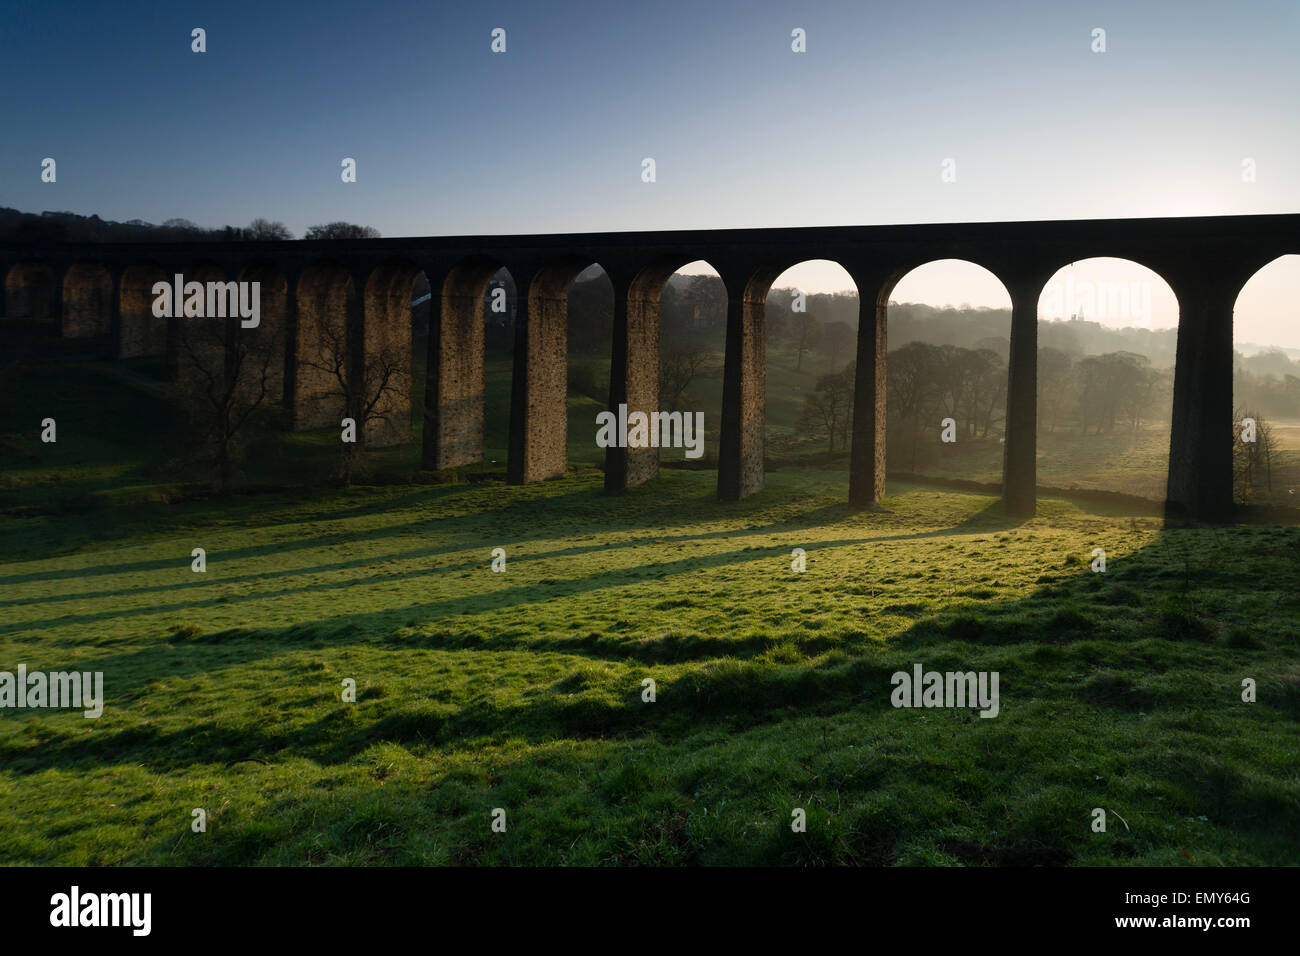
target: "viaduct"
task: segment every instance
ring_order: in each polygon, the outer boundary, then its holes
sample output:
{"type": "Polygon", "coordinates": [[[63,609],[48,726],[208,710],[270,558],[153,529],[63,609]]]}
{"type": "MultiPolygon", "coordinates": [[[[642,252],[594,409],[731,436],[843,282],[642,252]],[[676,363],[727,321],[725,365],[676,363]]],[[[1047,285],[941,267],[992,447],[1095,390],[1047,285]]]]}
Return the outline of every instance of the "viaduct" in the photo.
{"type": "MultiPolygon", "coordinates": [[[[329,339],[346,342],[345,374],[356,381],[374,373],[375,357],[394,350],[411,356],[410,309],[412,285],[423,271],[432,291],[422,464],[436,470],[481,460],[484,453],[484,301],[491,278],[504,266],[518,288],[507,480],[520,484],[560,476],[566,469],[566,315],[568,291],[577,274],[594,263],[603,267],[615,289],[609,406],[649,411],[658,409],[659,301],[668,278],[686,263],[705,259],[720,274],[728,296],[724,384],[717,485],[720,500],[739,500],[763,487],[765,371],[765,300],[772,283],[789,267],[811,259],[833,260],[849,272],[861,294],[849,498],[854,506],[872,507],[885,491],[886,306],[893,287],[910,269],[949,257],[979,264],[1001,279],[1012,301],[1002,497],[1010,514],[1033,515],[1036,485],[1037,305],[1044,286],[1062,265],[1093,257],[1118,257],[1149,267],[1168,283],[1178,300],[1179,318],[1167,492],[1168,510],[1204,520],[1226,520],[1232,513],[1232,320],[1237,293],[1257,270],[1282,255],[1300,253],[1300,214],[1253,216],[308,241],[76,244],[0,244],[0,270],[5,278],[0,315],[55,319],[63,338],[97,340],[115,357],[166,355],[174,367],[180,319],[154,318],[152,285],[180,273],[188,280],[261,282],[261,326],[251,330],[229,325],[227,334],[276,339],[274,391],[296,429],[338,424],[347,400],[334,396],[321,358],[329,339]]],[[[616,492],[657,476],[656,448],[609,448],[607,452],[605,490],[616,492]]],[[[410,440],[410,361],[389,371],[406,379],[365,439],[376,446],[410,440]]]]}

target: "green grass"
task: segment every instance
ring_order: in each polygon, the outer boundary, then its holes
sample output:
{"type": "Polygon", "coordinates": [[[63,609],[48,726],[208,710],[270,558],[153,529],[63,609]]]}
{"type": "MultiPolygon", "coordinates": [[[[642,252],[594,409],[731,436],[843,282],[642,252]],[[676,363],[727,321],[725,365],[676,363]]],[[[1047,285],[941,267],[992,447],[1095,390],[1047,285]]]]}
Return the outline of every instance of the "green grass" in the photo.
{"type": "MultiPolygon", "coordinates": [[[[570,477],[524,488],[503,485],[510,365],[498,355],[488,364],[487,457],[474,482],[432,483],[418,472],[418,443],[377,454],[374,483],[343,491],[322,485],[338,451],[333,430],[276,437],[250,452],[249,493],[226,500],[199,497],[169,470],[170,416],[156,388],[157,362],[32,367],[0,439],[0,669],[103,670],[108,704],[98,721],[75,712],[0,710],[0,864],[851,863],[1293,864],[1300,855],[1300,529],[1279,527],[1174,528],[1150,517],[1049,498],[1031,522],[1007,520],[992,497],[891,482],[884,510],[860,513],[846,507],[847,475],[834,467],[774,470],[763,494],[734,505],[715,502],[715,472],[665,469],[658,481],[616,498],[601,495],[592,398],[570,397],[570,477]],[[1002,713],[891,708],[891,674],[919,663],[933,670],[998,670],[1002,713]],[[57,445],[34,441],[43,416],[59,420],[57,445]],[[1242,678],[1258,680],[1259,702],[1241,703],[1242,678]],[[1091,833],[1092,808],[1108,810],[1108,833],[1091,833]],[[1088,570],[1095,546],[1108,550],[1106,574],[1088,570]],[[808,811],[808,833],[789,831],[794,807],[808,811]],[[207,574],[189,570],[193,547],[207,550],[207,574]],[[190,831],[192,809],[208,811],[208,833],[190,831]],[[490,571],[492,548],[507,549],[507,572],[490,571]],[[792,548],[807,550],[808,571],[790,571],[792,548]],[[357,703],[339,700],[344,678],[357,681],[357,703]],[[507,810],[507,833],[489,829],[495,807],[507,810]],[[644,679],[657,682],[657,701],[642,702],[644,679]]],[[[768,379],[771,432],[792,436],[797,391],[816,378],[775,362],[768,379]]],[[[1148,458],[1097,451],[1104,482],[1140,477],[1148,458]]]]}
{"type": "Polygon", "coordinates": [[[74,514],[9,518],[0,536],[0,658],[8,668],[103,670],[108,704],[97,722],[69,712],[5,710],[0,718],[0,861],[31,864],[859,863],[944,864],[991,861],[1170,864],[1289,864],[1300,853],[1298,531],[1291,528],[1167,529],[1152,519],[1089,513],[1065,501],[1045,501],[1036,520],[1010,522],[988,497],[893,484],[885,510],[861,514],[845,507],[843,473],[788,470],[771,474],[765,492],[735,506],[715,503],[712,472],[673,472],[618,499],[601,496],[596,475],[518,488],[495,484],[366,488],[301,500],[266,495],[124,517],[107,539],[74,514]],[[919,662],[929,669],[998,670],[1002,714],[891,708],[890,674],[919,662]],[[1090,550],[1107,547],[1107,573],[1089,573],[1090,550]],[[1244,676],[1259,680],[1259,703],[1239,701],[1244,676]],[[790,833],[792,808],[808,810],[808,834],[790,833]],[[1093,807],[1109,810],[1108,833],[1090,832],[1093,807]],[[807,573],[790,572],[791,548],[808,550],[807,573]],[[209,832],[190,832],[191,809],[209,812],[209,832]],[[189,570],[194,546],[208,550],[207,574],[189,570]],[[492,547],[508,550],[506,573],[489,571],[492,547]],[[493,834],[489,814],[506,809],[508,832],[493,834]],[[357,704],[338,699],[346,677],[358,686],[357,704]],[[642,703],[641,681],[657,681],[657,702],[642,703]]]}

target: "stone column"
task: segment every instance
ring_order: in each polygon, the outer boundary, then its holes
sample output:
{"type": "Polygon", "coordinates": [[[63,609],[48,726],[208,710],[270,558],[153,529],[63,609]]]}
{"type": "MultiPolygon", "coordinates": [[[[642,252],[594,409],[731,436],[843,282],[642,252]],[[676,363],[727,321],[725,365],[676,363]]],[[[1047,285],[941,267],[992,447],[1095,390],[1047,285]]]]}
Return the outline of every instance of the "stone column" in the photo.
{"type": "Polygon", "coordinates": [[[728,299],[726,344],[718,473],[718,499],[724,501],[738,500],[762,490],[764,483],[765,375],[765,298],[739,282],[727,282],[728,299]]]}
{"type": "Polygon", "coordinates": [[[878,504],[886,492],[886,404],[887,302],[881,301],[881,293],[889,278],[886,274],[869,270],[855,270],[851,272],[859,293],[859,325],[857,346],[849,494],[850,505],[867,509],[878,504]]]}
{"type": "Polygon", "coordinates": [[[1166,503],[1166,511],[1206,521],[1229,521],[1233,516],[1232,429],[1233,311],[1238,285],[1201,276],[1171,282],[1179,304],[1179,316],[1166,503]]]}
{"type": "Polygon", "coordinates": [[[422,448],[422,466],[432,471],[482,461],[485,453],[484,409],[485,387],[485,366],[484,297],[496,266],[457,267],[447,274],[426,268],[431,290],[422,448]]]}
{"type": "Polygon", "coordinates": [[[286,284],[283,338],[284,359],[281,402],[285,430],[292,430],[294,426],[293,411],[295,404],[295,396],[297,368],[298,326],[298,300],[297,291],[300,274],[289,270],[285,275],[286,284]]]}
{"type": "MultiPolygon", "coordinates": [[[[629,413],[638,410],[648,415],[659,410],[660,337],[659,332],[659,309],[664,280],[657,275],[643,275],[629,284],[614,276],[613,335],[611,364],[609,410],[617,416],[620,404],[625,404],[629,413]]],[[[616,493],[658,477],[660,450],[656,447],[627,448],[610,446],[606,449],[605,488],[606,493],[616,493]]]]}
{"type": "Polygon", "coordinates": [[[522,271],[516,279],[518,291],[507,478],[512,485],[565,476],[567,466],[567,284],[555,270],[545,269],[530,275],[522,271]]]}
{"type": "Polygon", "coordinates": [[[57,266],[51,265],[52,278],[51,299],[49,307],[50,317],[55,324],[57,335],[61,340],[64,336],[64,292],[68,266],[57,266]]]}
{"type": "Polygon", "coordinates": [[[109,328],[109,336],[106,348],[106,358],[115,359],[121,354],[122,318],[121,308],[122,278],[126,267],[114,265],[109,267],[111,282],[109,328]]]}
{"type": "Polygon", "coordinates": [[[1037,346],[1037,309],[1042,290],[1050,275],[1030,273],[1003,280],[1012,298],[1012,314],[1008,368],[1008,385],[1004,439],[1003,487],[1002,498],[1006,514],[1031,518],[1036,512],[1037,346]]]}

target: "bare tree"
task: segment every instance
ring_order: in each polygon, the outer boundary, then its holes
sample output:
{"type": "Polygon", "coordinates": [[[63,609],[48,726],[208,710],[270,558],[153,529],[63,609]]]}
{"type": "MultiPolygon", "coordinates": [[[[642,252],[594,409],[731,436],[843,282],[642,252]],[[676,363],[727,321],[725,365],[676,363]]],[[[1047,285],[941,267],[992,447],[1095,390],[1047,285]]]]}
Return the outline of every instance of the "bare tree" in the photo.
{"type": "Polygon", "coordinates": [[[856,363],[852,362],[839,373],[829,373],[822,376],[812,392],[805,397],[804,408],[799,422],[801,429],[816,437],[828,437],[828,452],[832,454],[836,451],[836,437],[840,438],[842,447],[847,444],[847,435],[852,413],[852,404],[856,363]]]}
{"type": "Polygon", "coordinates": [[[356,426],[356,441],[343,443],[339,477],[348,485],[362,470],[366,462],[368,438],[385,425],[395,424],[394,418],[404,406],[410,369],[410,349],[395,341],[386,342],[376,341],[363,348],[360,340],[361,330],[348,322],[332,320],[326,309],[315,312],[313,325],[318,347],[300,359],[303,365],[325,373],[332,386],[330,393],[339,399],[347,417],[352,418],[356,426]],[[359,354],[364,354],[364,362],[356,360],[359,354]]]}
{"type": "Polygon", "coordinates": [[[683,404],[690,399],[689,387],[696,379],[713,375],[715,371],[711,364],[711,353],[701,342],[688,340],[672,346],[662,355],[660,365],[660,395],[665,411],[683,410],[683,404]]]}
{"type": "Polygon", "coordinates": [[[337,221],[328,223],[310,226],[306,231],[303,238],[307,240],[340,239],[356,239],[379,238],[381,233],[373,227],[354,224],[342,221],[337,221]]]}
{"type": "Polygon", "coordinates": [[[290,240],[294,238],[292,233],[283,222],[267,220],[261,217],[253,220],[245,231],[245,238],[257,241],[278,240],[290,240]]]}
{"type": "Polygon", "coordinates": [[[804,355],[816,348],[821,339],[822,329],[820,321],[811,313],[805,312],[793,312],[793,342],[797,357],[796,370],[801,370],[804,355]]]}
{"type": "Polygon", "coordinates": [[[1233,457],[1234,496],[1238,502],[1243,504],[1258,500],[1262,491],[1272,493],[1271,479],[1272,465],[1277,449],[1276,438],[1270,425],[1257,412],[1241,411],[1234,414],[1233,457]],[[1243,441],[1243,425],[1245,419],[1252,419],[1254,423],[1254,441],[1243,441]]]}
{"type": "Polygon", "coordinates": [[[207,468],[215,491],[225,496],[233,490],[250,424],[257,419],[259,410],[270,405],[281,378],[283,354],[279,330],[265,324],[254,330],[241,328],[237,318],[217,319],[181,319],[177,335],[181,372],[172,392],[188,419],[191,444],[190,461],[207,468]]]}

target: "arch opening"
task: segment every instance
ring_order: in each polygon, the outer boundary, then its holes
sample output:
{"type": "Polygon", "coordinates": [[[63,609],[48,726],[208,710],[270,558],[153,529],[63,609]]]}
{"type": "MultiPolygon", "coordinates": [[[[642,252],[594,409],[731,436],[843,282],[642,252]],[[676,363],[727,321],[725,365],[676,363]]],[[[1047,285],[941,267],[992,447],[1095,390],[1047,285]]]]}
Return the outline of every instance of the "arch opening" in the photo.
{"type": "Polygon", "coordinates": [[[82,339],[106,342],[111,334],[111,321],[113,282],[109,271],[103,264],[86,262],[71,264],[63,278],[63,312],[62,337],[66,339],[82,339]]]}
{"type": "Polygon", "coordinates": [[[630,321],[634,306],[643,312],[643,321],[654,320],[653,332],[658,333],[656,374],[647,386],[654,385],[657,400],[652,406],[665,412],[682,414],[683,427],[688,415],[705,423],[695,459],[687,459],[686,451],[658,452],[656,461],[685,464],[689,460],[717,466],[720,446],[729,295],[719,272],[707,260],[697,260],[668,271],[669,266],[633,285],[637,295],[629,298],[630,321]]]}
{"type": "Polygon", "coordinates": [[[1110,257],[1082,259],[1061,267],[1044,286],[1038,301],[1037,408],[1037,480],[1045,486],[1108,491],[1161,501],[1167,490],[1179,304],[1171,287],[1157,272],[1135,261],[1110,257]]]}
{"type": "Polygon", "coordinates": [[[1296,321],[1295,303],[1300,300],[1300,255],[1292,254],[1277,257],[1256,271],[1243,285],[1236,297],[1233,312],[1233,495],[1237,504],[1296,506],[1300,493],[1300,324],[1296,321]]]}
{"type": "Polygon", "coordinates": [[[1004,470],[1012,301],[1005,284],[989,269],[967,260],[947,259],[918,264],[886,285],[879,296],[887,302],[887,379],[886,430],[891,472],[998,483],[1004,481],[1004,470]]]}
{"type": "Polygon", "coordinates": [[[598,444],[600,414],[608,410],[611,402],[612,366],[611,348],[614,331],[614,291],[611,279],[601,264],[593,263],[580,271],[568,288],[566,312],[566,363],[568,423],[568,462],[575,467],[605,467],[610,448],[598,444]]]}
{"type": "Polygon", "coordinates": [[[856,346],[860,315],[859,289],[847,270],[832,260],[807,260],[790,267],[776,277],[766,295],[764,315],[766,330],[766,447],[768,457],[779,460],[794,455],[823,454],[830,456],[848,453],[851,441],[856,373],[856,346]]]}
{"type": "Polygon", "coordinates": [[[8,318],[49,321],[58,319],[56,287],[57,283],[54,271],[47,263],[36,261],[21,261],[11,267],[5,276],[5,306],[8,318]]]}

